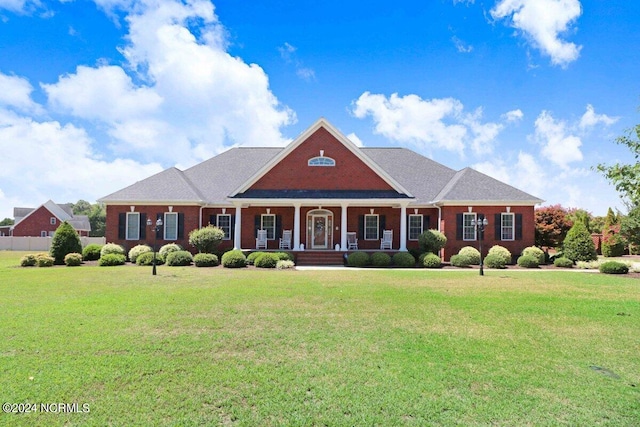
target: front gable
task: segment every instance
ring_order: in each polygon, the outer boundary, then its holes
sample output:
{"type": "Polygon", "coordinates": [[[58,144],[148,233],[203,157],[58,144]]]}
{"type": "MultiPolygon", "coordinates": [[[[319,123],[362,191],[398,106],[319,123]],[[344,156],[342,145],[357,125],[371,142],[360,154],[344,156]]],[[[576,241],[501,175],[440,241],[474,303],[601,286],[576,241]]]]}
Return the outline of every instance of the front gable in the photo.
{"type": "Polygon", "coordinates": [[[280,191],[285,190],[291,192],[300,191],[309,194],[317,194],[326,190],[334,193],[338,192],[369,191],[373,194],[389,194],[410,196],[407,191],[350,141],[327,123],[321,119],[287,147],[274,159],[236,191],[232,196],[241,197],[253,194],[265,194],[271,191],[280,191]]]}

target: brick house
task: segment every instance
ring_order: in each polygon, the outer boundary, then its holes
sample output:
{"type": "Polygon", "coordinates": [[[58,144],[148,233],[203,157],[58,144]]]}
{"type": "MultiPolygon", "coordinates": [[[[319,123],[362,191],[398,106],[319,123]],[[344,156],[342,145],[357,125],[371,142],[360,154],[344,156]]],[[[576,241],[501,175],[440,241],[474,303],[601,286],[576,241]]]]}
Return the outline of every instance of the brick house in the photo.
{"type": "Polygon", "coordinates": [[[71,224],[80,236],[88,236],[91,230],[91,226],[87,215],[73,215],[72,204],[57,204],[50,200],[37,208],[14,208],[14,225],[10,226],[7,235],[18,237],[51,237],[62,222],[66,221],[71,224]]]}
{"type": "Polygon", "coordinates": [[[456,171],[408,149],[358,147],[325,120],[320,119],[284,148],[233,148],[183,171],[170,168],[98,200],[107,205],[106,239],[129,248],[142,242],[164,244],[172,241],[188,248],[188,232],[211,223],[225,230],[225,239],[221,248],[255,249],[257,229],[267,230],[267,250],[278,249],[283,230],[292,230],[292,251],[346,251],[349,233],[356,233],[359,250],[380,250],[383,230],[392,230],[392,251],[418,249],[418,235],[428,228],[441,230],[449,238],[442,255],[445,260],[466,245],[478,246],[477,233],[470,221],[479,218],[488,218],[483,241],[486,249],[498,243],[516,254],[534,243],[534,207],[542,200],[470,168],[456,171]],[[156,234],[151,231],[160,217],[164,226],[156,234]],[[154,223],[147,227],[147,219],[154,223]]]}

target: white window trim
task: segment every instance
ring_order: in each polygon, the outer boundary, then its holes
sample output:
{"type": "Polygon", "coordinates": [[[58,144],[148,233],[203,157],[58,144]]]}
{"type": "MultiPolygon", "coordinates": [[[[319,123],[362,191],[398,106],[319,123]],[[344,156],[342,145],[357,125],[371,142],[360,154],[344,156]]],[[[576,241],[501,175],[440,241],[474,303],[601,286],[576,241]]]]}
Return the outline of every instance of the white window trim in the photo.
{"type": "Polygon", "coordinates": [[[48,232],[46,231],[41,231],[41,236],[39,237],[48,237],[48,232]]]}
{"type": "Polygon", "coordinates": [[[424,216],[421,214],[410,214],[409,216],[409,220],[407,225],[409,232],[409,236],[408,240],[412,241],[416,241],[419,240],[419,236],[422,232],[422,231],[424,224],[424,216]],[[416,237],[417,238],[411,238],[411,218],[413,217],[419,217],[420,219],[420,225],[419,229],[420,231],[416,237]]]}
{"type": "Polygon", "coordinates": [[[465,225],[466,223],[465,219],[468,217],[473,216],[473,219],[477,221],[477,214],[474,212],[470,213],[466,212],[467,213],[463,213],[463,222],[462,227],[463,241],[476,241],[477,239],[477,229],[474,225],[473,230],[473,235],[474,237],[472,239],[466,238],[465,228],[469,228],[472,226],[467,226],[465,225]]]}
{"type": "Polygon", "coordinates": [[[329,157],[322,156],[318,156],[312,158],[308,160],[308,166],[315,167],[334,167],[336,163],[334,159],[329,157]]]}
{"type": "Polygon", "coordinates": [[[274,214],[261,214],[261,218],[260,229],[267,230],[267,240],[275,240],[276,236],[276,215],[274,214]],[[272,231],[273,229],[272,237],[269,237],[269,229],[272,227],[265,227],[264,222],[264,218],[266,217],[273,217],[273,222],[272,231]]]}
{"type": "Polygon", "coordinates": [[[379,214],[367,214],[365,215],[364,216],[364,228],[363,232],[364,236],[364,240],[369,241],[373,241],[380,240],[379,231],[380,224],[379,221],[379,214]],[[375,238],[368,238],[367,235],[367,217],[375,217],[376,219],[376,231],[375,238]]]}
{"type": "Polygon", "coordinates": [[[50,225],[56,225],[57,221],[56,217],[51,217],[50,220],[50,225]]]}
{"type": "Polygon", "coordinates": [[[228,217],[229,219],[228,225],[229,233],[228,237],[226,237],[226,232],[224,238],[223,236],[223,240],[231,240],[232,227],[231,222],[231,214],[217,214],[216,217],[216,225],[224,231],[224,228],[220,227],[220,218],[223,217],[228,217]]]}
{"type": "Polygon", "coordinates": [[[171,241],[175,241],[178,240],[178,213],[172,212],[166,212],[164,213],[163,236],[163,240],[171,241]],[[175,216],[175,238],[167,238],[167,234],[168,224],[167,217],[170,216],[175,216]]]}
{"type": "Polygon", "coordinates": [[[128,240],[140,240],[140,213],[138,212],[127,212],[126,219],[125,239],[128,240]],[[137,222],[137,236],[133,237],[129,236],[129,225],[130,219],[131,217],[135,217],[137,222]]]}
{"type": "Polygon", "coordinates": [[[501,221],[500,226],[501,228],[500,233],[501,241],[514,241],[515,239],[515,213],[501,213],[501,221]],[[505,216],[509,216],[512,218],[511,223],[511,238],[505,239],[503,236],[503,219],[505,216]]]}

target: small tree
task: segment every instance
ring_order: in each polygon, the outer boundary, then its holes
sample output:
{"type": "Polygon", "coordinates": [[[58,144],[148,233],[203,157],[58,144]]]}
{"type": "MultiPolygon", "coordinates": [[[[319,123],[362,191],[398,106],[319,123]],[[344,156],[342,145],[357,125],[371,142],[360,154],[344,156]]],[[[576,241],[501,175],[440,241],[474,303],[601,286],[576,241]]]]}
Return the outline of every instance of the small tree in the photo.
{"type": "Polygon", "coordinates": [[[535,220],[536,224],[535,235],[535,244],[539,247],[557,247],[561,245],[568,231],[573,224],[568,218],[568,211],[558,204],[556,205],[542,207],[535,210],[535,220]]]}
{"type": "Polygon", "coordinates": [[[428,252],[436,254],[443,248],[445,247],[447,240],[446,236],[442,233],[434,229],[430,229],[423,232],[418,238],[420,249],[422,253],[428,253],[428,252]]]}
{"type": "Polygon", "coordinates": [[[210,225],[209,226],[199,229],[192,230],[189,234],[189,243],[197,249],[201,253],[213,253],[222,241],[224,237],[224,232],[221,228],[210,225]]]}
{"type": "Polygon", "coordinates": [[[72,253],[82,253],[82,245],[79,237],[75,229],[65,220],[56,230],[51,243],[50,254],[54,259],[54,263],[58,265],[64,264],[64,259],[67,254],[72,253]]]}
{"type": "Polygon", "coordinates": [[[629,210],[629,214],[621,219],[621,235],[626,242],[628,243],[631,254],[637,253],[640,246],[640,206],[637,206],[629,210]]]}
{"type": "Polygon", "coordinates": [[[602,249],[602,255],[606,257],[618,257],[624,255],[625,249],[625,245],[621,235],[621,226],[618,224],[612,224],[605,228],[603,232],[602,249]]]}
{"type": "Polygon", "coordinates": [[[597,259],[597,254],[593,240],[585,224],[581,221],[577,221],[568,232],[563,244],[564,256],[574,261],[591,261],[597,259]]]}

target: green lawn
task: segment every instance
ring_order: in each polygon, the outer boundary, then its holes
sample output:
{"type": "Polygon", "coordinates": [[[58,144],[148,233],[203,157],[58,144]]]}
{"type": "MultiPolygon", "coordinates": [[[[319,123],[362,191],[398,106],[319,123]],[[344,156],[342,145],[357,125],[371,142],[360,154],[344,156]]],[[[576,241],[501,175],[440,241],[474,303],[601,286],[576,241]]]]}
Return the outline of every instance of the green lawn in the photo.
{"type": "Polygon", "coordinates": [[[206,425],[266,426],[271,425],[363,425],[636,426],[640,424],[640,279],[575,272],[528,272],[490,271],[482,278],[474,271],[299,271],[204,269],[160,266],[156,278],[147,267],[16,268],[21,253],[0,252],[0,401],[14,403],[70,403],[87,404],[89,413],[52,413],[0,414],[0,425],[20,426],[93,425],[97,426],[206,425]]]}

